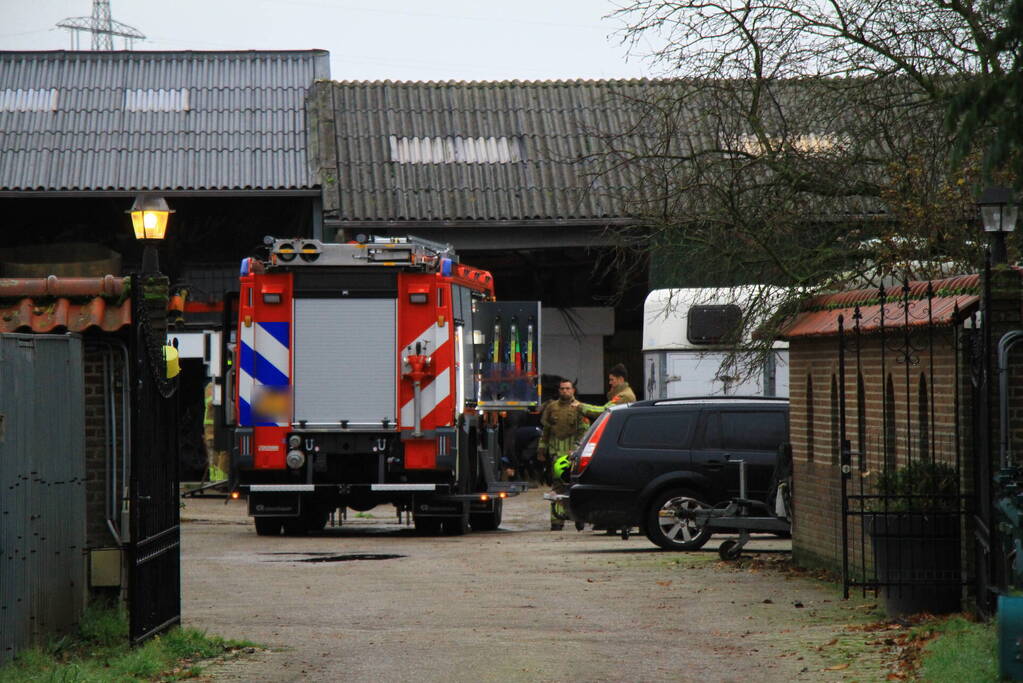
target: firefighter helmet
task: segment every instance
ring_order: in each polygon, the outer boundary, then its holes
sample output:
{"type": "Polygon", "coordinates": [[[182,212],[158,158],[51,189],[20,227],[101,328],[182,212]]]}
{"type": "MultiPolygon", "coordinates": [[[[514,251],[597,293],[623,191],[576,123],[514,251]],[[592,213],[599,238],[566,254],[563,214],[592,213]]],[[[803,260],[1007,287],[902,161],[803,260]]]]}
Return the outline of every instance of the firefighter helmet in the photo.
{"type": "Polygon", "coordinates": [[[556,480],[557,479],[567,480],[571,466],[571,465],[568,455],[562,455],[553,461],[553,474],[556,480]]]}

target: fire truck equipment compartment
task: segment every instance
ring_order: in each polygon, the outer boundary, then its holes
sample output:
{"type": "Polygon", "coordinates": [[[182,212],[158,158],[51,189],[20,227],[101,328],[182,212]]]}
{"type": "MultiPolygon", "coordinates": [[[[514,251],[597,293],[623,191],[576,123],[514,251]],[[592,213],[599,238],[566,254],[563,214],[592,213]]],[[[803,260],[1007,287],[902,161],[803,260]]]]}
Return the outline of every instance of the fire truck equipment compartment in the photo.
{"type": "Polygon", "coordinates": [[[394,426],[397,382],[395,362],[396,308],[394,299],[295,299],[294,413],[296,421],[305,421],[309,426],[334,425],[345,419],[350,428],[379,428],[384,419],[394,426]]]}

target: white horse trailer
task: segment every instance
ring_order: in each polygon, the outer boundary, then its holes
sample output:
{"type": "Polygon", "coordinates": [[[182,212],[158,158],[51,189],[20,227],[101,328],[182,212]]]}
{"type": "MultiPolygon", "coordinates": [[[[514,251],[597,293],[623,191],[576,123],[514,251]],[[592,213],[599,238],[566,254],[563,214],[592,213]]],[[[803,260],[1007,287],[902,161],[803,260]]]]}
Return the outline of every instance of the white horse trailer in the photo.
{"type": "MultiPolygon", "coordinates": [[[[770,396],[787,397],[789,393],[788,343],[774,342],[773,349],[761,366],[751,371],[737,372],[724,366],[724,361],[737,345],[725,340],[747,312],[744,307],[754,293],[751,287],[729,288],[683,288],[654,290],[647,296],[644,307],[643,348],[644,359],[645,399],[655,399],[690,396],[770,396]]],[[[749,337],[738,342],[739,350],[750,343],[749,337]]]]}

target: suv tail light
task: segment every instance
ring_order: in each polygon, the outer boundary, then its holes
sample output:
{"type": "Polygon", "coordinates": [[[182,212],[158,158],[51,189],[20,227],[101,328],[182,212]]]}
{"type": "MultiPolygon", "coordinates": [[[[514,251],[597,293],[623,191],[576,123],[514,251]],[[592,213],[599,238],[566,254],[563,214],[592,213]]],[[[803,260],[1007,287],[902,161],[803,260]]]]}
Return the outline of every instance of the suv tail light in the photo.
{"type": "Polygon", "coordinates": [[[586,436],[584,443],[580,451],[580,457],[575,463],[572,472],[575,475],[579,475],[587,468],[606,427],[610,413],[605,411],[598,419],[586,436]]]}

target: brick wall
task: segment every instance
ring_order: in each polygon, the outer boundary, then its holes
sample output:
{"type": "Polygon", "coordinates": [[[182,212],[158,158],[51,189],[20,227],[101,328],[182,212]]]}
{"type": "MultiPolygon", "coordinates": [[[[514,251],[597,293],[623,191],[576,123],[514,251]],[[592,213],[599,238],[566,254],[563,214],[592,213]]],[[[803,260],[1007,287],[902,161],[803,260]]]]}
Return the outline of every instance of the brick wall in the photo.
{"type": "MultiPolygon", "coordinates": [[[[839,383],[838,337],[793,339],[790,346],[791,439],[793,446],[795,511],[792,553],[799,564],[839,570],[842,560],[841,474],[839,459],[839,410],[841,395],[845,395],[846,435],[854,451],[862,451],[862,456],[853,454],[853,473],[848,483],[850,493],[872,493],[872,482],[882,467],[885,441],[889,444],[889,466],[904,464],[909,456],[915,459],[925,455],[954,464],[956,460],[956,365],[951,328],[935,328],[931,334],[917,334],[908,339],[912,350],[908,364],[901,350],[907,345],[900,331],[887,337],[886,353],[882,354],[879,335],[861,336],[858,352],[854,344],[847,345],[845,386],[839,383]]],[[[969,401],[965,399],[969,378],[967,366],[960,362],[958,370],[960,401],[959,455],[967,457],[969,401]]],[[[849,518],[850,559],[854,566],[864,566],[864,555],[869,555],[869,543],[863,544],[857,517],[849,518]]]]}
{"type": "MultiPolygon", "coordinates": [[[[115,447],[115,453],[121,453],[123,446],[123,430],[124,355],[115,345],[126,341],[121,335],[105,333],[93,333],[85,336],[84,371],[86,470],[86,510],[87,544],[89,548],[108,547],[118,544],[107,526],[108,485],[110,474],[111,446],[115,447]],[[111,410],[115,422],[110,424],[111,410]]],[[[118,489],[124,486],[121,469],[117,466],[118,489]]],[[[119,497],[115,491],[115,500],[119,497]]]]}

